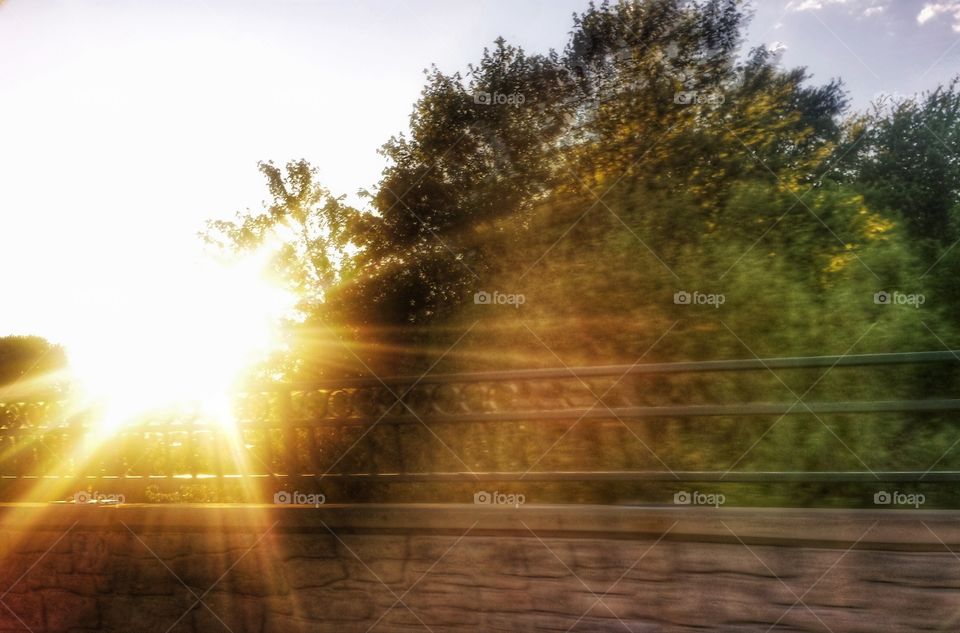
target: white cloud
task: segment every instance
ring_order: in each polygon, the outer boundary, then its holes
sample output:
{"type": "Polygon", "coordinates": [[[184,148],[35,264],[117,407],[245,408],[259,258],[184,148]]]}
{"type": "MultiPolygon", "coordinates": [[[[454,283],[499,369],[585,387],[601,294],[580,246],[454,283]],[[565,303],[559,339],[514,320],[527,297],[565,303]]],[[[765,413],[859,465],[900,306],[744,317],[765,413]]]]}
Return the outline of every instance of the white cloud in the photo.
{"type": "Polygon", "coordinates": [[[797,12],[822,9],[825,4],[845,4],[848,0],[791,0],[787,5],[787,10],[797,12]]]}
{"type": "Polygon", "coordinates": [[[794,12],[813,11],[820,10],[829,6],[844,6],[852,13],[864,17],[874,17],[883,13],[889,4],[890,0],[791,0],[787,3],[786,10],[794,12]]]}
{"type": "Polygon", "coordinates": [[[767,49],[773,53],[777,55],[781,55],[788,50],[788,46],[786,43],[779,41],[774,41],[767,44],[767,49]]]}
{"type": "Polygon", "coordinates": [[[960,0],[949,0],[945,2],[929,2],[925,4],[923,8],[917,16],[917,22],[922,25],[943,15],[951,16],[953,23],[952,27],[955,32],[960,32],[960,0]]]}

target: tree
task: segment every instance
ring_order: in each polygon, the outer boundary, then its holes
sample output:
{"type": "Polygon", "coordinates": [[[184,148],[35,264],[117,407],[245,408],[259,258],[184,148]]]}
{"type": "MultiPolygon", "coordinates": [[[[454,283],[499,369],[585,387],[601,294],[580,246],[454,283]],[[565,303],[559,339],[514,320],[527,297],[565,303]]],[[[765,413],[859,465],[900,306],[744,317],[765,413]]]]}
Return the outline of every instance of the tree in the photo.
{"type": "Polygon", "coordinates": [[[297,306],[298,317],[286,323],[288,346],[292,353],[274,360],[273,370],[280,370],[289,377],[322,374],[333,366],[355,366],[355,361],[330,339],[333,332],[348,339],[357,338],[344,325],[342,301],[338,299],[350,283],[344,272],[354,246],[352,241],[359,218],[357,211],[343,203],[343,196],[335,197],[317,181],[317,173],[304,159],[288,162],[282,170],[271,162],[259,163],[259,169],[264,176],[271,198],[259,213],[249,210],[237,214],[235,220],[210,221],[202,238],[219,252],[229,255],[266,249],[269,254],[269,267],[278,282],[296,293],[300,300],[297,306]]]}
{"type": "Polygon", "coordinates": [[[960,153],[960,76],[949,84],[914,98],[881,100],[866,114],[855,119],[849,127],[846,143],[839,148],[838,177],[852,184],[864,197],[871,207],[882,211],[893,221],[903,223],[924,261],[923,270],[908,284],[912,287],[929,284],[939,305],[955,314],[960,305],[960,280],[955,272],[960,266],[960,153]]]}
{"type": "Polygon", "coordinates": [[[533,201],[549,190],[555,170],[551,158],[558,150],[554,142],[564,127],[555,107],[561,91],[559,65],[555,56],[531,56],[499,39],[492,50],[485,50],[479,65],[470,67],[466,79],[459,74],[448,76],[433,68],[427,75],[427,84],[411,118],[411,134],[392,138],[381,151],[391,160],[371,201],[375,213],[366,217],[358,241],[362,249],[355,262],[364,323],[376,328],[432,322],[458,304],[462,296],[475,290],[475,277],[491,264],[483,256],[483,245],[492,233],[503,229],[495,221],[509,216],[521,224],[533,201]]]}
{"type": "Polygon", "coordinates": [[[957,220],[960,197],[960,76],[947,86],[942,86],[919,97],[898,100],[884,99],[875,104],[873,109],[855,129],[856,133],[851,142],[857,145],[848,162],[852,168],[848,176],[864,194],[868,202],[874,207],[886,210],[905,220],[913,235],[922,241],[931,241],[949,246],[960,236],[960,225],[957,220]]]}
{"type": "Polygon", "coordinates": [[[531,56],[500,39],[465,76],[432,70],[412,116],[410,134],[392,138],[382,150],[391,161],[371,201],[375,213],[364,218],[357,240],[361,250],[352,264],[364,323],[382,327],[431,323],[444,318],[482,285],[483,278],[501,267],[486,251],[492,240],[517,240],[539,204],[556,192],[601,192],[620,179],[639,188],[696,192],[700,205],[715,212],[733,183],[749,176],[796,188],[813,181],[819,167],[830,154],[840,129],[835,119],[846,105],[839,82],[807,88],[804,70],[780,71],[772,54],[761,48],[738,66],[735,58],[746,16],[736,0],[635,0],[591,6],[575,19],[570,42],[562,55],[531,56]]]}
{"type": "MultiPolygon", "coordinates": [[[[284,243],[289,274],[306,297],[307,323],[350,331],[366,370],[395,371],[411,351],[455,349],[438,368],[420,358],[404,370],[471,370],[520,366],[827,354],[936,348],[958,334],[949,307],[960,305],[960,284],[947,275],[924,276],[933,260],[918,248],[917,237],[947,236],[957,220],[957,95],[954,86],[880,116],[847,118],[847,98],[839,80],[812,86],[805,68],[784,68],[775,52],[762,47],[737,58],[748,14],[737,0],[624,0],[593,5],[577,17],[564,53],[532,56],[500,39],[463,75],[430,70],[407,135],[394,136],[382,149],[389,162],[364,214],[330,202],[300,203],[310,169],[302,164],[282,179],[277,171],[267,173],[276,202],[269,212],[215,228],[242,244],[248,231],[258,245],[276,224],[303,225],[304,209],[315,208],[330,226],[314,241],[294,229],[284,243]],[[883,289],[902,289],[926,295],[948,287],[957,283],[954,302],[931,302],[923,311],[879,305],[873,297],[883,289]],[[523,310],[472,303],[474,292],[492,289],[525,295],[523,310]],[[724,297],[723,308],[684,305],[674,297],[692,291],[724,297]]],[[[898,449],[911,424],[906,418],[843,427],[812,417],[765,432],[764,421],[721,420],[709,427],[670,419],[643,431],[672,466],[696,469],[725,468],[759,437],[765,439],[748,464],[758,469],[860,469],[852,455],[836,456],[837,441],[894,469],[937,458],[950,444],[949,429],[932,420],[929,434],[910,456],[898,449]]],[[[732,372],[708,385],[696,375],[675,375],[662,384],[638,380],[631,386],[650,404],[786,399],[816,388],[812,396],[831,400],[924,396],[931,377],[886,373],[869,380],[802,373],[797,380],[732,372]]],[[[623,468],[660,468],[658,462],[625,453],[614,435],[580,437],[575,445],[553,451],[562,467],[585,447],[623,455],[623,468]]],[[[490,440],[487,430],[463,426],[450,433],[481,457],[513,455],[509,433],[490,440]]],[[[417,465],[436,471],[451,455],[418,446],[417,465]]],[[[944,268],[960,265],[960,251],[945,240],[933,252],[944,268]]],[[[560,441],[559,435],[541,437],[546,447],[560,441]]],[[[937,379],[950,384],[956,378],[945,370],[937,379]]]]}
{"type": "Polygon", "coordinates": [[[56,373],[67,367],[67,359],[64,349],[39,336],[0,336],[0,393],[12,394],[39,389],[43,390],[56,387],[57,381],[63,378],[56,373]]]}
{"type": "MultiPolygon", "coordinates": [[[[463,89],[455,76],[430,83],[413,119],[430,121],[429,134],[415,124],[405,150],[426,142],[429,154],[406,150],[382,183],[392,191],[392,177],[415,185],[416,214],[384,194],[398,223],[376,222],[378,244],[355,262],[375,266],[389,253],[396,255],[397,277],[385,277],[384,293],[398,297],[392,323],[430,326],[429,336],[418,338],[442,350],[464,331],[471,331],[446,360],[444,370],[568,364],[633,363],[655,344],[645,361],[794,355],[919,349],[940,346],[923,324],[948,337],[956,328],[935,305],[923,312],[889,309],[874,302],[874,293],[919,278],[924,270],[907,230],[851,183],[830,173],[845,141],[846,98],[839,80],[812,87],[805,69],[784,69],[774,53],[761,47],[739,62],[735,56],[746,17],[734,1],[692,3],[650,0],[592,6],[576,20],[570,43],[558,63],[559,94],[551,93],[550,107],[528,120],[549,130],[537,153],[549,169],[507,197],[480,176],[489,168],[475,148],[450,146],[472,119],[461,109],[436,105],[463,89]],[[472,291],[485,288],[526,295],[522,311],[471,304],[472,291]],[[685,290],[724,295],[723,310],[676,305],[674,294],[685,290]],[[502,195],[505,213],[486,216],[466,202],[502,195]],[[418,243],[436,258],[413,257],[401,248],[418,243]],[[457,269],[466,262],[477,279],[457,269]],[[404,275],[415,284],[393,286],[404,275]],[[439,161],[435,176],[426,157],[439,161]]],[[[860,468],[852,456],[836,457],[834,433],[855,450],[867,450],[878,460],[900,464],[896,446],[908,422],[895,421],[875,432],[827,428],[810,416],[797,425],[809,450],[794,454],[786,449],[799,440],[788,424],[773,431],[749,464],[761,468],[860,468]]],[[[707,430],[695,423],[659,426],[674,430],[651,438],[669,464],[693,469],[726,467],[765,431],[762,426],[728,419],[707,430]],[[705,442],[716,450],[690,450],[705,442]]],[[[687,404],[707,400],[792,398],[772,376],[726,375],[710,386],[695,376],[672,377],[669,385],[639,385],[653,404],[687,404]]],[[[816,386],[825,399],[921,394],[925,386],[920,378],[887,376],[865,385],[839,374],[816,386]]],[[[933,459],[948,445],[941,434],[924,447],[933,459]]],[[[816,375],[791,384],[798,395],[815,384],[816,375]]],[[[624,467],[658,468],[660,464],[636,458],[624,467]]],[[[507,451],[511,439],[503,435],[492,455],[507,451]]],[[[573,455],[583,444],[557,449],[557,454],[573,455]]],[[[420,455],[426,468],[443,455],[420,455]]],[[[915,283],[910,292],[929,292],[927,284],[915,283]]]]}

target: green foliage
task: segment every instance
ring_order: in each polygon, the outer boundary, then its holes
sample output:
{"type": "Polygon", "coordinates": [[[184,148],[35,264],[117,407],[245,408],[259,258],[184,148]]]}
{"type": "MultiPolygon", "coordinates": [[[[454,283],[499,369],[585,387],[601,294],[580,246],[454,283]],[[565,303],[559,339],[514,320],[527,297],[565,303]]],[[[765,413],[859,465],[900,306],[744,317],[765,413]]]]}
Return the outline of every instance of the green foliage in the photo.
{"type": "Polygon", "coordinates": [[[942,86],[919,97],[899,100],[880,100],[857,129],[858,133],[852,141],[857,146],[849,158],[852,179],[871,205],[901,215],[915,236],[921,240],[936,240],[948,246],[960,238],[960,226],[957,221],[960,202],[960,77],[946,87],[942,86]]]}
{"type": "Polygon", "coordinates": [[[271,162],[260,163],[259,168],[266,180],[271,200],[264,210],[258,213],[249,212],[238,214],[235,221],[216,220],[208,222],[208,229],[202,235],[206,242],[227,253],[250,251],[265,247],[273,251],[272,266],[280,279],[303,298],[300,308],[304,313],[313,313],[324,301],[327,292],[341,280],[340,268],[350,246],[351,222],[356,222],[356,212],[342,203],[343,197],[336,198],[315,181],[316,173],[305,160],[288,162],[283,172],[271,162]]]}
{"type": "Polygon", "coordinates": [[[381,150],[391,161],[371,202],[375,212],[367,217],[357,240],[362,248],[356,261],[358,288],[357,317],[368,325],[397,325],[433,321],[447,314],[469,286],[477,271],[484,269],[483,247],[491,232],[498,230],[497,219],[509,217],[515,222],[523,222],[533,200],[549,189],[554,170],[549,157],[557,153],[556,140],[563,128],[554,104],[560,95],[561,68],[554,56],[530,56],[500,39],[493,50],[486,50],[479,65],[469,69],[466,81],[458,74],[447,76],[435,69],[428,73],[427,84],[411,118],[411,135],[392,138],[381,150]],[[499,97],[523,104],[495,104],[499,97]]]}
{"type": "Polygon", "coordinates": [[[67,366],[67,359],[63,348],[50,342],[40,336],[0,336],[0,388],[17,385],[24,387],[43,381],[67,366]]]}
{"type": "MultiPolygon", "coordinates": [[[[669,360],[833,354],[934,349],[956,344],[960,286],[952,272],[960,263],[960,108],[957,84],[866,114],[849,115],[841,82],[811,85],[806,70],[783,68],[776,54],[762,47],[737,58],[748,16],[737,0],[624,0],[589,6],[575,21],[563,53],[531,55],[499,38],[464,75],[430,70],[407,134],[391,138],[381,150],[390,162],[365,214],[347,208],[315,184],[305,163],[264,170],[276,203],[264,213],[210,226],[236,248],[259,242],[278,225],[323,227],[312,233],[293,232],[277,265],[303,295],[309,323],[337,326],[355,346],[355,356],[379,371],[422,371],[443,354],[436,371],[669,360]],[[473,304],[473,294],[482,290],[525,295],[521,308],[473,304]],[[877,305],[874,294],[885,290],[924,295],[923,308],[877,305]],[[723,296],[722,307],[677,304],[679,291],[723,296]],[[411,351],[434,353],[410,362],[411,351]]],[[[555,434],[552,430],[443,430],[443,444],[402,455],[411,470],[460,470],[447,446],[461,446],[472,467],[511,469],[536,462],[540,446],[560,445],[540,467],[595,466],[658,469],[663,465],[633,442],[641,438],[674,468],[846,469],[879,468],[924,468],[952,444],[944,421],[927,417],[919,433],[911,417],[862,416],[856,420],[804,416],[782,420],[664,421],[555,434]]],[[[842,372],[732,375],[708,383],[697,375],[635,385],[654,403],[915,397],[956,387],[956,375],[875,371],[870,378],[842,372]]]]}
{"type": "Polygon", "coordinates": [[[848,127],[846,142],[838,150],[837,173],[860,190],[871,207],[884,212],[892,219],[901,222],[909,232],[910,240],[923,259],[923,270],[917,283],[931,284],[940,305],[955,312],[960,306],[960,283],[956,274],[960,261],[956,246],[960,239],[960,78],[917,97],[897,100],[885,99],[876,104],[872,111],[854,120],[848,127]]]}
{"type": "Polygon", "coordinates": [[[270,162],[260,164],[271,198],[261,211],[238,213],[234,221],[210,221],[202,237],[210,245],[226,256],[263,250],[269,255],[269,266],[278,283],[295,292],[300,299],[296,312],[286,325],[287,343],[290,353],[270,361],[269,373],[280,373],[289,379],[356,372],[356,357],[330,338],[343,337],[353,341],[356,337],[338,309],[351,288],[349,262],[356,248],[355,241],[362,220],[357,211],[343,203],[343,197],[335,197],[316,181],[316,171],[303,159],[289,162],[282,170],[270,162]]]}

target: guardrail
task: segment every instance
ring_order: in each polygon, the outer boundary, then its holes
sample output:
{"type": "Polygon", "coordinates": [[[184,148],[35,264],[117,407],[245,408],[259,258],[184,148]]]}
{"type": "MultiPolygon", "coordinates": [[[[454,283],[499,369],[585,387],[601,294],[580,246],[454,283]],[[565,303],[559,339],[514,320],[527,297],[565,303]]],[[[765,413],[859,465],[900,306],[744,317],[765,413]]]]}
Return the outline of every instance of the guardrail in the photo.
{"type": "Polygon", "coordinates": [[[486,482],[711,482],[720,483],[913,482],[931,483],[960,481],[959,470],[856,471],[847,469],[814,472],[729,470],[607,469],[604,463],[576,463],[568,470],[542,470],[526,462],[495,469],[462,460],[437,434],[442,429],[493,424],[492,439],[505,430],[515,434],[551,425],[571,428],[579,424],[657,424],[662,420],[838,415],[935,414],[960,410],[960,399],[948,393],[929,398],[806,400],[793,391],[788,401],[707,402],[675,403],[677,395],[648,381],[679,375],[690,377],[692,398],[706,399],[711,382],[724,375],[752,372],[767,378],[781,371],[886,368],[958,364],[957,351],[707,361],[460,373],[418,376],[368,377],[300,383],[275,383],[252,386],[238,397],[233,419],[228,426],[184,410],[134,420],[105,437],[98,429],[96,409],[72,408],[69,402],[17,399],[0,392],[0,489],[4,498],[37,496],[28,492],[40,482],[61,481],[60,491],[107,482],[111,488],[142,489],[145,485],[190,480],[268,480],[274,487],[293,481],[362,484],[408,484],[486,482]],[[402,434],[405,426],[442,442],[461,467],[410,469],[407,464],[416,447],[402,434]],[[360,442],[383,430],[389,433],[373,448],[365,447],[360,462],[343,458],[360,442]]]}

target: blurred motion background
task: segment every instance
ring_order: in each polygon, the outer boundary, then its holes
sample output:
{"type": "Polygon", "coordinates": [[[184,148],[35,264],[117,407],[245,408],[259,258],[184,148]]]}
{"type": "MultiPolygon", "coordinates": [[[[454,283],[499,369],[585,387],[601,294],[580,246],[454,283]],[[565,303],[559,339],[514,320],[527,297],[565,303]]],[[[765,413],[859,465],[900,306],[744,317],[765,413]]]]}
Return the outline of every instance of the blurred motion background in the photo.
{"type": "MultiPolygon", "coordinates": [[[[0,377],[10,412],[29,388],[47,401],[72,399],[71,349],[108,360],[115,372],[160,379],[191,363],[247,381],[312,381],[367,376],[719,359],[957,350],[960,300],[960,86],[956,77],[960,2],[627,0],[593,5],[579,2],[471,5],[283,2],[273,5],[38,5],[10,2],[0,6],[0,92],[5,140],[0,155],[4,291],[0,328],[49,338],[0,339],[0,377]],[[265,302],[235,303],[191,284],[203,257],[226,261],[255,256],[259,268],[229,292],[242,295],[264,278],[288,298],[270,313],[271,342],[227,366],[201,358],[250,342],[253,325],[226,327],[265,302]],[[172,353],[161,364],[144,351],[144,340],[172,353]]],[[[332,463],[347,471],[433,471],[603,468],[609,470],[958,470],[951,414],[894,414],[656,420],[565,425],[465,423],[457,426],[314,429],[332,463]]],[[[951,363],[928,368],[903,367],[631,376],[623,384],[634,404],[657,405],[741,402],[920,399],[957,393],[958,367],[951,363]]],[[[867,504],[855,485],[745,486],[735,502],[792,505],[867,504]]],[[[581,485],[530,487],[542,501],[667,499],[661,485],[581,485]]],[[[432,488],[379,489],[372,485],[350,488],[349,498],[437,498],[432,488]]],[[[245,438],[248,448],[276,441],[256,430],[245,438]]],[[[940,489],[932,503],[953,506],[959,499],[940,489]]]]}

